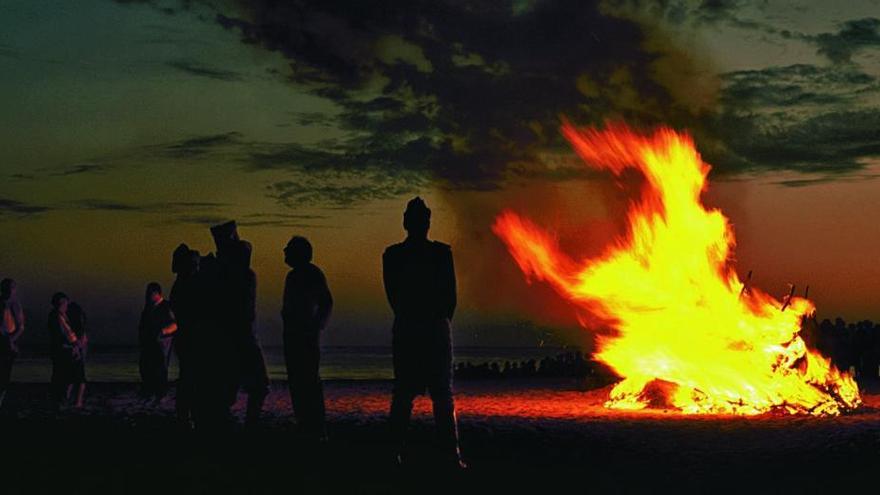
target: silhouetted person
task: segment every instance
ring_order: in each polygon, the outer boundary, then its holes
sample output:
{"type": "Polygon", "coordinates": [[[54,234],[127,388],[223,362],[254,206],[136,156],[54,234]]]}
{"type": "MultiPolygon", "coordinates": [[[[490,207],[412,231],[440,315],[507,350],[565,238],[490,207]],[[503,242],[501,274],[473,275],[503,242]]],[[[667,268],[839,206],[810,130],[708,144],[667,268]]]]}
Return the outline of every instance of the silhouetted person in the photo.
{"type": "Polygon", "coordinates": [[[176,319],[169,303],[163,297],[161,286],[157,282],[152,282],[147,285],[145,293],[145,306],[140,317],[139,334],[140,354],[139,367],[142,383],[143,395],[159,400],[167,393],[168,380],[168,367],[171,353],[172,337],[177,329],[176,319]]]}
{"type": "Polygon", "coordinates": [[[259,421],[264,400],[269,391],[269,379],[264,357],[254,327],[256,316],[256,275],[250,267],[252,249],[249,242],[241,240],[231,242],[220,259],[223,275],[223,291],[224,333],[230,336],[235,354],[232,360],[238,364],[239,374],[236,378],[230,399],[230,405],[234,400],[240,383],[248,397],[246,416],[246,424],[252,426],[259,421]]]}
{"type": "Polygon", "coordinates": [[[186,244],[182,244],[175,249],[172,259],[172,272],[177,275],[169,295],[169,301],[177,321],[178,329],[174,337],[174,348],[178,357],[179,369],[175,405],[178,420],[181,425],[189,426],[194,417],[195,377],[195,361],[197,352],[196,339],[201,321],[199,272],[200,258],[198,251],[191,250],[186,244]]]}
{"type": "Polygon", "coordinates": [[[50,341],[50,350],[52,362],[52,371],[50,388],[52,396],[59,404],[69,400],[74,370],[74,362],[77,358],[78,351],[77,347],[78,339],[72,328],[67,314],[69,305],[69,298],[62,291],[53,295],[51,301],[53,308],[48,315],[48,330],[50,341]]]}
{"type": "Polygon", "coordinates": [[[457,426],[452,391],[452,354],[451,321],[456,305],[456,282],[451,250],[448,245],[427,239],[431,212],[419,197],[410,201],[404,214],[403,225],[408,234],[405,241],[388,247],[383,256],[383,276],[387,298],[394,313],[393,336],[393,364],[395,377],[390,415],[392,435],[399,451],[398,462],[403,460],[407,428],[410,420],[414,398],[427,390],[431,397],[438,436],[446,454],[455,466],[465,467],[460,457],[457,426]]]}
{"type": "Polygon", "coordinates": [[[0,281],[0,407],[2,407],[10,381],[12,368],[18,353],[17,341],[24,332],[25,320],[22,308],[17,296],[17,286],[14,280],[7,278],[0,281]]]}
{"type": "Polygon", "coordinates": [[[74,400],[75,407],[79,408],[83,407],[86,388],[86,380],[85,365],[88,348],[87,317],[81,306],[75,302],[68,303],[67,317],[72,331],[77,338],[73,351],[73,360],[71,364],[70,386],[75,395],[74,400]]]}
{"type": "Polygon", "coordinates": [[[293,236],[284,250],[285,263],[292,268],[285,280],[282,315],[283,325],[283,340],[291,403],[297,423],[304,434],[313,439],[322,440],[326,438],[324,394],[319,372],[320,356],[320,335],[327,323],[332,309],[333,300],[323,272],[311,262],[313,253],[311,244],[303,237],[293,236]]]}

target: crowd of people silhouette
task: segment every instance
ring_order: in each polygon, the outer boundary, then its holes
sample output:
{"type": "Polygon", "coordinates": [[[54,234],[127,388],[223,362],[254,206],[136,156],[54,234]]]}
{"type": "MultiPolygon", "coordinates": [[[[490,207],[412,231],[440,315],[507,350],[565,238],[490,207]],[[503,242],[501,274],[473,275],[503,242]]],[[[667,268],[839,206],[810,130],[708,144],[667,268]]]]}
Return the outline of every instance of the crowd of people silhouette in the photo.
{"type": "MultiPolygon", "coordinates": [[[[256,275],[250,267],[252,244],[240,238],[234,220],[210,228],[216,251],[205,256],[181,243],[172,254],[171,270],[176,277],[167,299],[159,282],[148,283],[138,329],[140,387],[143,397],[157,404],[169,390],[169,362],[173,351],[180,365],[174,406],[181,427],[212,432],[230,429],[233,423],[230,410],[241,389],[247,396],[245,427],[257,426],[270,385],[265,359],[253,325],[256,317],[256,275]]],[[[396,463],[405,463],[407,431],[415,396],[428,392],[432,399],[437,431],[445,457],[456,470],[466,468],[460,453],[452,387],[453,365],[451,323],[456,303],[456,283],[450,246],[428,239],[431,211],[420,197],[408,202],[402,223],[408,235],[403,242],[390,246],[383,255],[383,276],[388,300],[395,316],[392,328],[394,381],[390,410],[391,435],[394,442],[396,463]]],[[[323,387],[320,375],[320,336],[332,313],[333,299],[322,269],[312,263],[313,249],[306,237],[293,236],[283,250],[285,262],[291,269],[286,277],[282,302],[283,342],[291,404],[297,425],[304,437],[318,443],[327,441],[323,387]]],[[[52,296],[48,327],[52,361],[51,396],[59,404],[72,402],[82,408],[86,385],[85,361],[88,343],[85,311],[60,291],[52,296]]],[[[24,314],[17,298],[15,282],[6,278],[0,287],[0,406],[4,398],[17,352],[17,342],[25,327],[24,314]]]]}

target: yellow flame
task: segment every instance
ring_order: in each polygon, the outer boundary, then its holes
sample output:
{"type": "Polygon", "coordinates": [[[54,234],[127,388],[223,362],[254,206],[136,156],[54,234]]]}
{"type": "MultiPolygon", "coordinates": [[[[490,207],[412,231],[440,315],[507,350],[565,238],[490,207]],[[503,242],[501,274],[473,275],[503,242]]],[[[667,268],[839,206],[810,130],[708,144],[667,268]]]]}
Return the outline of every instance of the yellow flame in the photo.
{"type": "Polygon", "coordinates": [[[719,209],[706,209],[701,200],[710,166],[702,161],[690,136],[663,127],[652,135],[640,135],[624,126],[610,126],[604,130],[577,129],[566,123],[561,130],[587,165],[619,174],[626,168],[635,168],[644,175],[646,184],[640,198],[629,206],[627,235],[615,241],[599,258],[578,262],[561,252],[555,239],[530,222],[507,210],[499,215],[493,227],[528,278],[549,282],[560,294],[578,306],[611,323],[617,334],[599,338],[595,358],[609,365],[624,379],[613,388],[607,407],[637,410],[648,406],[651,383],[667,383],[673,386],[662,388],[666,404],[687,413],[759,414],[773,410],[831,416],[860,404],[858,388],[851,375],[841,373],[821,354],[806,347],[799,334],[803,320],[816,310],[810,300],[793,296],[784,310],[780,301],[754,287],[741,294],[743,286],[729,259],[735,242],[732,227],[719,209]]]}

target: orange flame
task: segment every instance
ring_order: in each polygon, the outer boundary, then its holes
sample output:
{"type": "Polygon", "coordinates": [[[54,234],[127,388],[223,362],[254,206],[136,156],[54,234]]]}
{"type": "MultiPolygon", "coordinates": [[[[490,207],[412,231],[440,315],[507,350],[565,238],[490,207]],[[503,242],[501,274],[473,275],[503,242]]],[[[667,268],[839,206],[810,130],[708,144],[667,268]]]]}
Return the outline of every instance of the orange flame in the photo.
{"type": "Polygon", "coordinates": [[[648,406],[659,389],[664,403],[688,413],[758,414],[774,410],[832,416],[860,405],[859,390],[851,375],[840,373],[822,354],[807,348],[799,333],[803,321],[814,313],[814,304],[805,298],[791,297],[786,307],[772,296],[753,288],[746,292],[729,259],[735,242],[732,227],[719,209],[706,209],[701,200],[710,166],[702,161],[690,136],[663,127],[652,135],[640,135],[624,126],[609,126],[606,130],[576,129],[566,122],[561,131],[584,161],[591,166],[619,175],[625,168],[636,168],[647,180],[640,199],[630,204],[627,233],[597,258],[578,262],[561,252],[555,239],[527,220],[508,210],[499,215],[493,227],[529,280],[546,281],[568,300],[611,324],[617,332],[611,337],[598,337],[596,357],[625,378],[613,388],[607,408],[640,409],[648,406]]]}

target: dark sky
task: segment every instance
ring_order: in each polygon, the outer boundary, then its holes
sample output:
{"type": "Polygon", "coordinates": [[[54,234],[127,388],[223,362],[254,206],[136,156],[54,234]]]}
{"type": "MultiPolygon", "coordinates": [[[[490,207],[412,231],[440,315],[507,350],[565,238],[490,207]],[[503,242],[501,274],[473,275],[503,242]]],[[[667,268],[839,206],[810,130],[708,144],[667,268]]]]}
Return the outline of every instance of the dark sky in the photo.
{"type": "Polygon", "coordinates": [[[544,287],[528,287],[488,226],[501,208],[513,207],[558,230],[577,253],[593,254],[620,232],[625,198],[609,179],[586,172],[557,132],[561,117],[586,126],[610,120],[647,128],[662,124],[692,132],[705,159],[714,166],[707,202],[724,210],[736,226],[740,272],[754,269],[756,285],[780,295],[788,282],[810,285],[821,315],[879,319],[880,273],[877,263],[880,169],[880,12],[879,2],[589,1],[110,1],[7,0],[0,4],[0,177],[0,275],[18,279],[39,341],[51,292],[64,289],[91,313],[98,342],[132,343],[144,285],[154,279],[170,287],[170,252],[182,240],[206,252],[211,249],[208,226],[234,217],[256,249],[261,336],[268,343],[277,342],[281,285],[286,272],[280,250],[293,233],[309,236],[338,301],[326,344],[387,344],[390,317],[380,285],[380,255],[385,246],[402,238],[401,211],[409,197],[420,193],[434,210],[434,237],[454,245],[462,301],[455,334],[461,344],[534,345],[542,339],[571,340],[572,313],[544,287]]]}

